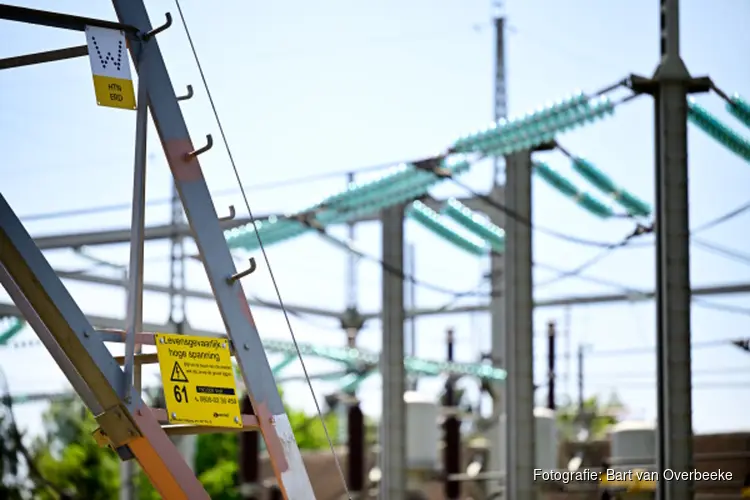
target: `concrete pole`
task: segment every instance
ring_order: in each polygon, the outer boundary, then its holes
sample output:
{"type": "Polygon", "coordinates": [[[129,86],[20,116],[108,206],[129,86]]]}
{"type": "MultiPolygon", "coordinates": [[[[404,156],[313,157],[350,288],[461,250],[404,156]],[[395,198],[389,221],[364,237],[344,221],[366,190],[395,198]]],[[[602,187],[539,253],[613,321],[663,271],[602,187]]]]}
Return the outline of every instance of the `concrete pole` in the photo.
{"type": "MultiPolygon", "coordinates": [[[[657,375],[658,419],[657,442],[659,451],[657,463],[659,470],[693,471],[692,439],[691,362],[691,314],[688,193],[687,122],[687,98],[691,77],[680,55],[679,34],[679,0],[660,0],[660,63],[653,78],[657,86],[655,94],[656,196],[656,239],[657,278],[656,291],[657,319],[657,375]]],[[[688,500],[694,498],[693,480],[679,481],[659,481],[657,495],[658,500],[688,500]]]]}
{"type": "Polygon", "coordinates": [[[404,356],[404,325],[405,319],[404,296],[404,206],[396,206],[382,211],[382,258],[383,262],[382,283],[382,353],[380,358],[382,378],[382,413],[380,429],[381,435],[380,441],[382,448],[380,457],[382,476],[379,495],[380,500],[392,500],[405,498],[406,490],[406,461],[405,408],[404,397],[406,377],[403,360],[404,356]]]}
{"type": "MultiPolygon", "coordinates": [[[[707,293],[707,290],[691,290],[690,275],[690,247],[687,130],[687,94],[712,90],[712,82],[708,77],[692,78],[680,54],[679,0],[661,0],[659,12],[660,26],[660,61],[652,78],[648,79],[634,75],[629,79],[633,91],[652,95],[655,103],[655,143],[656,285],[655,290],[657,325],[657,470],[692,471],[693,457],[691,355],[691,297],[707,293]]],[[[688,500],[695,497],[693,480],[658,482],[656,498],[660,500],[688,500]]]]}
{"type": "Polygon", "coordinates": [[[531,156],[530,151],[522,151],[506,157],[506,205],[509,213],[515,216],[506,218],[505,285],[505,367],[507,371],[506,390],[507,399],[505,436],[508,447],[505,498],[516,500],[532,500],[536,498],[534,479],[536,438],[534,424],[533,337],[533,302],[532,249],[531,156]]]}

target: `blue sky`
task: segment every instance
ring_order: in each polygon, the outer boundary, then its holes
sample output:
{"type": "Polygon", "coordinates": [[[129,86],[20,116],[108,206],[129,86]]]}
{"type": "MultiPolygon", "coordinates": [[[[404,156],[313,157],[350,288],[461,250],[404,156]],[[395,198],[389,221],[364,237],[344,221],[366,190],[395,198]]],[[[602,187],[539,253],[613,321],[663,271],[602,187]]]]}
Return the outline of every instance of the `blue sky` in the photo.
{"type": "MultiPolygon", "coordinates": [[[[460,135],[488,124],[492,117],[493,33],[490,2],[470,0],[222,2],[184,1],[183,6],[244,183],[251,186],[421,157],[442,150],[460,135]]],[[[4,158],[0,167],[1,191],[20,216],[130,202],[135,113],[96,107],[88,60],[81,59],[6,71],[0,76],[0,121],[4,158]]],[[[658,3],[643,0],[627,1],[508,1],[507,67],[510,114],[520,114],[580,89],[593,92],[631,73],[652,74],[658,58],[658,3]]],[[[536,311],[537,380],[543,379],[545,324],[553,318],[570,335],[559,351],[590,345],[586,363],[586,393],[606,395],[615,389],[633,418],[655,418],[653,302],[536,311]]],[[[750,96],[750,68],[736,57],[750,46],[750,4],[738,0],[713,3],[682,1],[682,46],[684,58],[693,75],[710,75],[723,90],[750,96]]],[[[653,201],[653,102],[644,97],[623,106],[608,120],[562,136],[559,141],[572,152],[590,160],[635,194],[653,201]]],[[[746,400],[750,386],[750,356],[728,345],[694,348],[694,426],[700,433],[746,426],[746,400]]],[[[268,249],[284,301],[340,310],[345,307],[345,254],[313,235],[268,249]]],[[[746,202],[750,167],[690,126],[691,222],[695,227],[746,202]]],[[[488,263],[470,257],[409,222],[406,237],[416,246],[418,278],[460,291],[476,287],[488,263]]],[[[208,133],[219,136],[182,27],[178,22],[158,39],[178,93],[189,83],[198,91],[182,108],[196,144],[208,133]]],[[[535,223],[584,238],[616,242],[633,228],[626,222],[598,221],[535,179],[535,223]]],[[[453,326],[458,336],[457,359],[472,362],[489,344],[489,316],[478,314],[419,319],[417,354],[440,360],[445,328],[453,326]]],[[[0,363],[15,394],[63,389],[68,385],[47,353],[39,346],[0,349],[0,363]]],[[[345,186],[344,175],[321,181],[248,191],[255,213],[285,212],[304,207],[345,186]]],[[[653,287],[654,247],[642,245],[614,253],[586,274],[637,288],[653,287]]],[[[3,22],[0,31],[0,57],[85,43],[84,34],[3,22]]],[[[696,344],[747,336],[750,316],[718,311],[694,304],[693,335],[696,344]]],[[[86,216],[29,220],[27,227],[34,235],[126,227],[130,221],[129,209],[86,216]]],[[[750,280],[750,266],[692,247],[693,286],[750,280]]],[[[571,270],[600,251],[535,234],[535,261],[571,270]]],[[[86,313],[124,316],[124,292],[72,282],[68,287],[86,313]]],[[[345,339],[336,322],[318,318],[307,321],[291,318],[298,341],[340,346],[345,339]]],[[[170,196],[170,178],[156,134],[151,128],[147,197],[155,201],[170,196]]],[[[219,146],[200,158],[210,189],[218,194],[237,187],[227,156],[219,146]]],[[[747,213],[701,235],[706,240],[747,254],[750,217],[747,213]]],[[[378,310],[380,301],[380,269],[375,263],[362,263],[359,274],[359,306],[366,311],[378,310]]],[[[25,2],[30,7],[115,19],[109,3],[25,2]]],[[[609,292],[614,289],[572,278],[537,290],[537,298],[609,292]]],[[[149,282],[164,283],[168,278],[167,243],[148,243],[146,277],[149,282]]],[[[187,317],[193,326],[216,330],[222,325],[214,304],[189,300],[187,317]]],[[[290,335],[279,312],[253,310],[263,337],[290,340],[290,335]]],[[[163,323],[168,315],[166,297],[146,294],[144,319],[163,323]]],[[[380,413],[380,379],[372,378],[360,390],[368,414],[380,413]]],[[[275,299],[265,268],[244,283],[247,291],[265,299],[275,299]]],[[[358,228],[358,244],[377,255],[380,247],[379,225],[367,224],[358,228]]],[[[747,137],[750,133],[726,113],[717,95],[703,95],[698,101],[747,137]]],[[[67,271],[91,265],[68,250],[48,253],[52,264],[67,271]]],[[[561,363],[560,399],[575,394],[574,358],[561,363]]],[[[462,180],[479,191],[489,188],[490,166],[481,164],[462,180]]],[[[41,404],[18,407],[17,418],[32,430],[39,429],[41,404]]],[[[303,384],[290,384],[286,391],[299,406],[313,411],[312,396],[303,384]]],[[[361,347],[379,350],[380,325],[371,321],[361,336],[361,347]]],[[[417,288],[418,306],[440,306],[451,297],[417,288]]],[[[127,245],[92,250],[97,256],[126,264],[127,245]]],[[[245,215],[239,190],[214,198],[220,214],[232,203],[245,215]]],[[[197,262],[189,263],[188,287],[207,289],[205,275],[197,262]]],[[[177,16],[173,2],[148,2],[154,24],[160,23],[166,10],[177,16]]],[[[544,160],[583,185],[560,154],[548,154],[544,160]]],[[[147,214],[148,224],[165,223],[170,215],[167,205],[154,205],[147,214]]],[[[747,303],[747,296],[710,298],[711,302],[740,306],[747,303]]],[[[433,190],[436,195],[466,194],[450,183],[433,190]]],[[[310,372],[329,370],[324,361],[304,359],[310,372]]],[[[423,382],[423,391],[438,392],[440,380],[423,382]]],[[[336,386],[315,383],[320,398],[336,386]]],[[[539,269],[534,275],[540,283],[553,275],[539,269]]],[[[301,373],[299,361],[287,373],[301,373]]],[[[18,341],[35,338],[29,330],[18,341]]]]}

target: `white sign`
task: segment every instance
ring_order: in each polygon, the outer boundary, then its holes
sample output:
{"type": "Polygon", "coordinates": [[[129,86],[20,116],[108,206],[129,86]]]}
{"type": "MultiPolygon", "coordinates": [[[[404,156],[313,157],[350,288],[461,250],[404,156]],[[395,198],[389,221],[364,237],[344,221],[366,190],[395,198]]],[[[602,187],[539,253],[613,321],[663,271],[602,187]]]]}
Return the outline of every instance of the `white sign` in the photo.
{"type": "Polygon", "coordinates": [[[127,43],[124,32],[118,30],[86,26],[86,37],[97,102],[100,106],[128,109],[136,109],[135,95],[130,70],[127,43]]]}

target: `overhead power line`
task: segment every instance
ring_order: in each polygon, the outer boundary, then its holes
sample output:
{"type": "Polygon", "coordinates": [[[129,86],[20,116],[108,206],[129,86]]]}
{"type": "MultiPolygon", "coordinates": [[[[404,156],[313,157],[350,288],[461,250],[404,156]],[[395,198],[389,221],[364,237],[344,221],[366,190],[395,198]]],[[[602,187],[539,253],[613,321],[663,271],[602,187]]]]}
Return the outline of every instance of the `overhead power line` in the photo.
{"type": "MultiPolygon", "coordinates": [[[[738,382],[731,381],[727,382],[698,382],[690,386],[692,390],[706,390],[729,389],[735,390],[740,389],[750,390],[750,385],[746,382],[736,381],[738,382]]],[[[624,384],[620,381],[612,381],[612,385],[616,385],[617,388],[636,390],[656,390],[656,382],[651,383],[645,382],[641,383],[635,382],[625,382],[624,384]]],[[[604,381],[597,381],[592,384],[593,385],[600,388],[611,385],[604,381]]]]}
{"type": "MultiPolygon", "coordinates": [[[[750,265],[750,255],[693,237],[699,233],[727,222],[750,210],[750,201],[699,226],[691,231],[692,242],[706,250],[725,257],[750,265]]],[[[569,278],[580,277],[582,273],[602,261],[616,250],[627,246],[636,247],[653,245],[652,241],[639,242],[633,241],[633,237],[629,235],[620,242],[604,249],[601,253],[596,255],[575,268],[547,281],[534,285],[538,286],[546,286],[569,278]]],[[[653,234],[653,225],[645,229],[644,234],[653,234]]]]}
{"type": "Polygon", "coordinates": [[[750,211],[750,201],[746,202],[738,207],[695,228],[692,232],[693,234],[705,231],[719,225],[727,222],[749,211],[750,211]]]}
{"type": "Polygon", "coordinates": [[[534,285],[538,287],[551,285],[559,282],[565,280],[578,277],[583,279],[581,274],[602,261],[619,249],[623,248],[630,244],[634,236],[629,234],[621,241],[606,248],[575,268],[566,271],[554,270],[560,274],[555,277],[534,285]]]}
{"type": "MultiPolygon", "coordinates": [[[[457,179],[450,177],[450,180],[455,184],[465,190],[473,196],[480,199],[491,207],[503,213],[507,216],[517,221],[530,227],[537,232],[553,237],[560,240],[579,245],[599,248],[603,248],[609,250],[623,246],[623,242],[605,242],[583,238],[561,232],[548,228],[540,226],[527,219],[486,194],[480,193],[457,179]]],[[[633,232],[626,238],[631,239],[636,236],[650,232],[649,229],[639,224],[633,232]]]]}
{"type": "MultiPolygon", "coordinates": [[[[377,264],[386,272],[424,289],[453,296],[452,301],[463,297],[480,296],[484,297],[489,296],[493,296],[492,292],[487,292],[483,293],[477,290],[470,290],[458,292],[455,289],[439,285],[419,279],[386,263],[380,258],[356,248],[350,243],[344,240],[331,235],[323,226],[316,225],[314,220],[309,217],[301,220],[302,223],[315,230],[325,239],[348,252],[352,253],[363,259],[377,264]]],[[[447,309],[452,303],[446,306],[447,309]]],[[[568,271],[559,271],[563,273],[568,271]]],[[[549,268],[552,266],[545,266],[549,268]]]]}
{"type": "MultiPolygon", "coordinates": [[[[376,263],[386,272],[396,276],[421,288],[444,294],[451,295],[451,299],[438,309],[447,310],[462,298],[477,296],[486,297],[500,296],[492,292],[480,292],[484,282],[490,275],[485,276],[482,282],[476,288],[471,290],[459,291],[421,280],[389,265],[379,258],[354,247],[348,242],[333,236],[321,225],[316,224],[314,218],[311,214],[307,217],[297,219],[303,224],[315,230],[325,239],[339,247],[358,256],[363,259],[376,263]]],[[[622,290],[628,293],[638,294],[643,293],[631,287],[609,280],[594,277],[584,276],[583,272],[597,263],[613,252],[628,245],[634,238],[653,231],[653,227],[645,227],[639,224],[633,232],[621,241],[615,244],[610,244],[599,254],[595,256],[573,270],[563,270],[549,265],[533,262],[533,266],[559,273],[557,277],[539,284],[534,287],[544,286],[573,277],[622,290]]],[[[750,316],[750,308],[709,302],[704,299],[693,299],[697,304],[705,308],[740,314],[750,316]]],[[[490,198],[493,204],[501,205],[490,198]]],[[[474,192],[474,196],[480,196],[474,192]]]]}
{"type": "MultiPolygon", "coordinates": [[[[350,173],[367,173],[386,169],[401,162],[389,162],[376,165],[346,170],[325,173],[245,186],[243,188],[247,191],[254,191],[269,190],[301,184],[305,184],[330,179],[336,177],[343,177],[350,173]]],[[[31,214],[20,217],[23,222],[30,222],[79,216],[96,215],[113,212],[128,210],[132,208],[130,203],[103,205],[79,209],[31,214]]],[[[211,195],[218,197],[239,194],[240,188],[228,188],[214,191],[211,195]]],[[[156,206],[167,205],[172,202],[172,198],[160,198],[147,201],[147,206],[156,206]]]]}
{"type": "Polygon", "coordinates": [[[699,299],[693,298],[694,302],[700,307],[713,310],[732,313],[748,316],[750,316],[750,308],[719,303],[706,301],[705,299],[699,299]]]}
{"type": "MultiPolygon", "coordinates": [[[[652,231],[653,228],[637,224],[635,229],[621,241],[613,243],[609,243],[587,240],[536,225],[531,221],[524,218],[490,196],[477,192],[451,175],[446,176],[440,162],[433,162],[423,161],[418,164],[438,177],[447,178],[467,191],[473,196],[483,201],[492,207],[521,222],[530,226],[535,230],[572,243],[606,249],[604,253],[572,271],[564,271],[556,280],[563,279],[580,273],[600,260],[609,253],[614,251],[626,245],[634,238],[652,231]]],[[[363,258],[377,263],[387,272],[397,276],[418,286],[438,292],[453,295],[454,299],[446,307],[450,307],[453,301],[461,297],[471,296],[478,294],[471,291],[460,292],[437,285],[425,282],[408,275],[401,270],[393,268],[385,263],[380,259],[355,248],[349,243],[330,235],[322,224],[316,223],[315,214],[311,213],[295,219],[304,225],[319,232],[322,236],[338,246],[363,258]]],[[[260,235],[256,233],[260,241],[260,235]]]]}
{"type": "MultiPolygon", "coordinates": [[[[380,258],[365,252],[354,247],[348,242],[333,236],[322,227],[315,226],[313,222],[306,220],[303,223],[316,230],[325,239],[337,246],[365,260],[376,263],[387,273],[398,277],[421,288],[439,293],[451,295],[456,295],[455,289],[442,286],[421,280],[385,262],[380,258]]],[[[473,292],[466,292],[465,295],[471,295],[473,292]]]]}
{"type": "Polygon", "coordinates": [[[709,252],[746,265],[750,265],[750,255],[734,249],[727,248],[717,244],[705,241],[701,239],[693,238],[692,243],[697,246],[709,252]]]}
{"type": "MultiPolygon", "coordinates": [[[[586,371],[586,376],[590,377],[634,379],[641,379],[645,378],[652,379],[656,378],[656,373],[649,371],[647,372],[643,371],[621,372],[599,371],[594,372],[586,371]]],[[[741,375],[745,376],[750,374],[750,364],[743,366],[737,366],[729,368],[697,369],[692,370],[693,375],[699,375],[703,377],[707,376],[716,375],[726,376],[727,375],[741,375]]]]}
{"type": "MultiPolygon", "coordinates": [[[[601,350],[594,350],[587,353],[587,356],[609,357],[610,356],[636,355],[655,352],[657,346],[653,345],[654,346],[638,347],[601,350]]],[[[691,345],[692,349],[704,349],[722,347],[732,346],[738,339],[723,339],[719,340],[715,340],[699,342],[693,342],[691,345]]]]}
{"type": "MultiPolygon", "coordinates": [[[[480,291],[490,275],[485,276],[478,286],[470,290],[458,291],[419,279],[387,264],[382,259],[355,248],[348,242],[333,236],[321,227],[314,225],[309,219],[302,223],[308,224],[313,228],[325,239],[346,251],[351,252],[363,259],[376,263],[386,272],[422,288],[452,296],[449,300],[437,310],[447,310],[462,298],[473,297],[500,297],[501,293],[495,293],[491,291],[485,292],[480,291]]],[[[704,308],[750,316],[750,308],[712,302],[694,297],[696,304],[704,308]]],[[[641,295],[641,291],[617,282],[600,278],[587,276],[581,274],[584,269],[580,268],[576,271],[575,277],[582,280],[615,288],[636,295],[641,295]]],[[[534,267],[550,270],[559,273],[558,277],[535,286],[545,286],[564,277],[569,278],[574,276],[570,272],[545,264],[534,262],[534,267]]]]}

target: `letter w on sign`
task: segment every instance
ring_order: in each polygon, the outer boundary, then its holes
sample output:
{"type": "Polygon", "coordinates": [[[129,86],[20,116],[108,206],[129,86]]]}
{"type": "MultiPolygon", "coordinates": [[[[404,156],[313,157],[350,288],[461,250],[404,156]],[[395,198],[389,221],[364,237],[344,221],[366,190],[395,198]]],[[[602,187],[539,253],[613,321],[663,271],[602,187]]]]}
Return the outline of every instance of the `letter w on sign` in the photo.
{"type": "Polygon", "coordinates": [[[97,27],[87,26],[86,31],[87,45],[97,101],[100,106],[112,107],[124,109],[136,109],[135,95],[130,70],[129,59],[125,36],[122,31],[97,27]]]}

